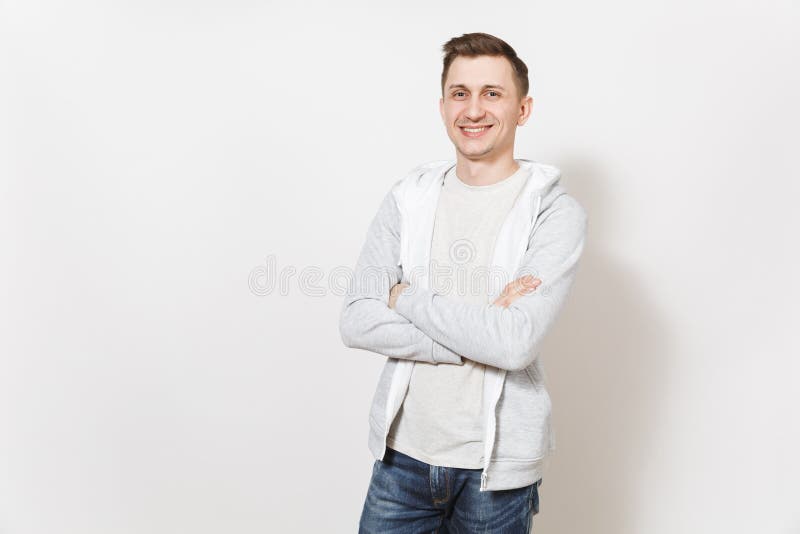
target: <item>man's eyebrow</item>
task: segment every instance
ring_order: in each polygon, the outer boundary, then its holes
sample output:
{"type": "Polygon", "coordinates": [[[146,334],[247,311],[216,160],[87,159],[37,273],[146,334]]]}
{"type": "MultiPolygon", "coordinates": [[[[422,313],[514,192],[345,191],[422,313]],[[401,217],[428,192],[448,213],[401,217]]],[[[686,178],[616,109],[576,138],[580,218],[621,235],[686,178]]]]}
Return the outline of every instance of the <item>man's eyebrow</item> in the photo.
{"type": "MultiPolygon", "coordinates": [[[[488,89],[496,89],[505,90],[502,86],[495,84],[487,84],[482,87],[483,90],[488,89]]],[[[455,88],[459,88],[468,89],[467,85],[461,84],[451,84],[448,86],[448,90],[451,90],[455,88]]]]}

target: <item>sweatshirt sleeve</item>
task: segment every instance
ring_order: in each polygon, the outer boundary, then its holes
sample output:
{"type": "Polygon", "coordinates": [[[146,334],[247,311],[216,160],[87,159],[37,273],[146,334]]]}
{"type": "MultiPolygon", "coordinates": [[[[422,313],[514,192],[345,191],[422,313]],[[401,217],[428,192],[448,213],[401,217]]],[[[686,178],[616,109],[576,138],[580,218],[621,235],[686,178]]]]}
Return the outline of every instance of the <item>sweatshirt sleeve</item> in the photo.
{"type": "Polygon", "coordinates": [[[413,285],[399,293],[395,309],[433,339],[466,358],[488,365],[507,370],[520,370],[531,364],[537,355],[541,342],[554,323],[568,296],[584,246],[587,227],[587,214],[578,202],[566,193],[561,193],[539,217],[541,221],[531,235],[520,272],[515,279],[528,273],[543,281],[533,292],[519,297],[507,307],[468,303],[413,285]]]}
{"type": "Polygon", "coordinates": [[[402,279],[402,268],[400,264],[400,213],[391,190],[384,198],[378,211],[370,225],[341,309],[339,326],[341,338],[345,346],[374,352],[389,357],[433,363],[464,364],[461,356],[434,340],[404,317],[388,306],[390,289],[402,279]]]}

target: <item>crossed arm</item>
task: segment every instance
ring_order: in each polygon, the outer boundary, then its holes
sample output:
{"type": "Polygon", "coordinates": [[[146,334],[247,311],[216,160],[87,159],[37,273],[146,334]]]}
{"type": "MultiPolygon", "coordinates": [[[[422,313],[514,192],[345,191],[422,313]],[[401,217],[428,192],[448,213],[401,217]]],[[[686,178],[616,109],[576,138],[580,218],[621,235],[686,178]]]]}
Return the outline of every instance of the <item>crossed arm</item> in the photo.
{"type": "Polygon", "coordinates": [[[385,199],[371,226],[355,271],[353,293],[348,294],[342,311],[340,329],[345,345],[373,351],[389,356],[439,363],[461,363],[462,357],[507,370],[518,370],[530,365],[537,355],[539,346],[563,307],[575,277],[578,261],[583,251],[587,225],[586,212],[572,197],[556,189],[537,221],[537,225],[529,240],[521,271],[535,275],[541,285],[507,287],[502,296],[490,305],[472,304],[425,289],[398,283],[403,276],[399,263],[399,214],[391,192],[385,199]],[[364,274],[371,269],[378,274],[379,283],[372,289],[364,287],[364,274]]]}
{"type": "Polygon", "coordinates": [[[390,291],[402,278],[402,269],[399,265],[400,259],[400,214],[391,190],[383,200],[370,225],[341,309],[339,327],[342,340],[346,347],[362,349],[389,357],[434,363],[464,364],[461,356],[437,342],[396,311],[388,306],[390,291]]]}

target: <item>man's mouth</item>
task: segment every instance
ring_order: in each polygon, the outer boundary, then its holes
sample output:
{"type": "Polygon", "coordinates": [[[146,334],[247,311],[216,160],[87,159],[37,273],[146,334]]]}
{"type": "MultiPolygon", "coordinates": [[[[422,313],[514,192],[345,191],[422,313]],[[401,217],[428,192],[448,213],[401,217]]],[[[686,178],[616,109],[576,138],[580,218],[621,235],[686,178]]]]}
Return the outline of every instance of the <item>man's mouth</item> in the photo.
{"type": "Polygon", "coordinates": [[[463,134],[467,137],[474,138],[479,137],[485,134],[493,125],[486,125],[484,126],[459,126],[463,134]]]}

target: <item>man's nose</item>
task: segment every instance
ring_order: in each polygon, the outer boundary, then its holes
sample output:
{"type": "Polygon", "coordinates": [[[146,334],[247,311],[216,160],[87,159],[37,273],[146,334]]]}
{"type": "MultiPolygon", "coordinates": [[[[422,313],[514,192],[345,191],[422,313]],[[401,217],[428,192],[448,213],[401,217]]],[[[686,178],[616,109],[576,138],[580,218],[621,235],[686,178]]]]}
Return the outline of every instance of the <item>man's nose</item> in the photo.
{"type": "Polygon", "coordinates": [[[466,110],[466,116],[470,121],[476,122],[482,118],[483,118],[484,112],[480,99],[480,95],[475,95],[470,98],[468,106],[466,110]]]}

